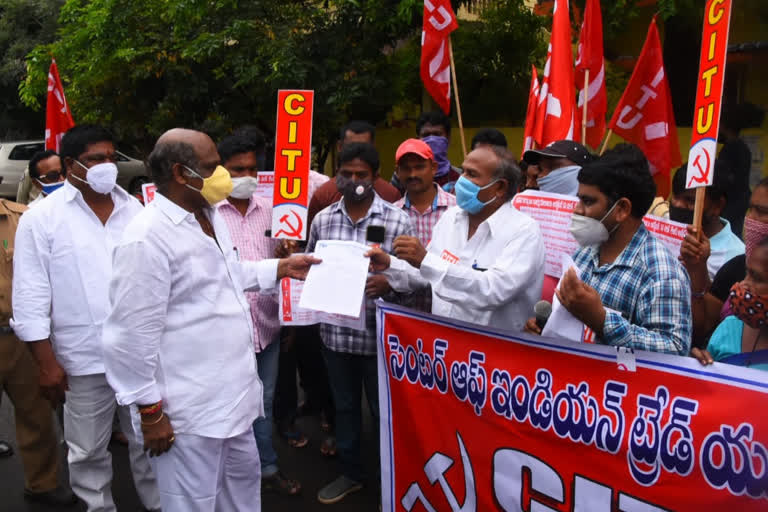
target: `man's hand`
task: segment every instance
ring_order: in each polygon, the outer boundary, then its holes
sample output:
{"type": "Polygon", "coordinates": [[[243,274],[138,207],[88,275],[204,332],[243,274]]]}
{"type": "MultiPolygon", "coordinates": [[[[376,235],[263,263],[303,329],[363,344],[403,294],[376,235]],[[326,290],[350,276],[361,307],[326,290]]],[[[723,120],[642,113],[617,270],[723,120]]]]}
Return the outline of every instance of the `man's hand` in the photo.
{"type": "Polygon", "coordinates": [[[54,408],[58,405],[65,403],[65,391],[69,389],[68,384],[67,374],[55,358],[54,358],[44,364],[39,366],[39,385],[43,396],[51,403],[54,408]]]}
{"type": "Polygon", "coordinates": [[[560,287],[556,292],[558,298],[563,306],[574,316],[580,320],[594,331],[598,336],[602,336],[606,313],[599,295],[596,290],[580,280],[572,267],[566,273],[561,282],[560,287]]]}
{"type": "Polygon", "coordinates": [[[276,258],[287,258],[299,250],[299,245],[297,241],[288,239],[281,239],[275,250],[274,254],[276,258]]]}
{"type": "Polygon", "coordinates": [[[370,298],[378,298],[388,293],[391,289],[386,277],[386,276],[379,274],[368,277],[365,288],[366,295],[370,298]]]}
{"type": "Polygon", "coordinates": [[[393,251],[398,258],[406,261],[414,267],[416,268],[420,268],[422,262],[427,253],[426,249],[421,244],[420,240],[416,237],[401,235],[396,238],[393,243],[393,251]]]}
{"type": "Polygon", "coordinates": [[[278,265],[277,280],[282,279],[284,277],[288,277],[300,280],[304,280],[311,266],[322,262],[322,260],[309,255],[299,254],[286,258],[280,259],[278,265]]]}
{"type": "Polygon", "coordinates": [[[692,288],[694,293],[705,291],[709,287],[710,283],[707,263],[711,250],[709,240],[702,231],[700,241],[697,235],[697,230],[691,225],[687,227],[688,233],[683,240],[680,251],[679,259],[688,272],[691,279],[692,288]]]}
{"type": "Polygon", "coordinates": [[[698,360],[704,366],[713,364],[714,361],[711,355],[706,349],[701,349],[694,346],[691,350],[691,356],[698,360]]]}
{"type": "Polygon", "coordinates": [[[371,271],[380,272],[385,270],[390,267],[391,260],[390,255],[383,251],[381,248],[375,247],[368,251],[364,256],[370,258],[370,267],[369,267],[371,271]]]}
{"type": "Polygon", "coordinates": [[[537,335],[541,335],[542,329],[538,325],[535,317],[530,317],[526,322],[524,327],[524,331],[528,333],[537,335]]]}
{"type": "Polygon", "coordinates": [[[169,417],[160,411],[152,415],[141,415],[141,429],[143,434],[145,451],[149,451],[149,456],[158,456],[170,449],[175,439],[173,428],[171,426],[169,417]]]}

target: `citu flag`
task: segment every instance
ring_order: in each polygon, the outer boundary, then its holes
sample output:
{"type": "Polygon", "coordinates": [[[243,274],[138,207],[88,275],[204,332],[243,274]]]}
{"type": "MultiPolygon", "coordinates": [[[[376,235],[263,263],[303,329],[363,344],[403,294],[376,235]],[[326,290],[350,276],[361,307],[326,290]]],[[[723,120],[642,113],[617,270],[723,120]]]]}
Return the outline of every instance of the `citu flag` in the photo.
{"type": "Polygon", "coordinates": [[[52,59],[48,75],[48,83],[46,109],[45,144],[45,148],[59,152],[60,148],[60,141],[64,133],[75,125],[67,103],[55,60],[56,59],[52,59]]]}
{"type": "Polygon", "coordinates": [[[534,139],[540,147],[546,146],[555,141],[566,139],[573,139],[575,101],[573,73],[573,55],[571,46],[569,12],[568,0],[556,0],[554,6],[553,20],[551,36],[541,89],[539,93],[538,104],[534,134],[534,139]]]}
{"type": "Polygon", "coordinates": [[[450,74],[449,37],[452,31],[458,28],[458,24],[449,0],[424,0],[424,8],[420,73],[425,88],[444,112],[448,114],[450,110],[450,74]]]}
{"type": "Polygon", "coordinates": [[[525,124],[524,131],[523,152],[533,149],[533,135],[536,119],[536,112],[539,94],[539,84],[538,75],[536,67],[532,65],[532,73],[525,124]]]}
{"type": "Polygon", "coordinates": [[[582,115],[585,99],[587,102],[586,141],[580,141],[582,130],[576,130],[576,140],[595,148],[599,146],[605,132],[607,104],[603,42],[602,17],[600,7],[600,0],[587,0],[584,16],[579,38],[577,59],[575,65],[575,79],[576,89],[579,90],[577,119],[583,119],[582,115]],[[585,88],[586,70],[589,70],[589,82],[585,88]]]}
{"type": "Polygon", "coordinates": [[[662,50],[655,15],[649,28],[646,40],[632,75],[609,124],[609,128],[626,140],[640,147],[648,160],[658,188],[658,194],[664,197],[668,196],[670,185],[670,170],[681,165],[681,157],[671,96],[664,68],[662,50]]]}

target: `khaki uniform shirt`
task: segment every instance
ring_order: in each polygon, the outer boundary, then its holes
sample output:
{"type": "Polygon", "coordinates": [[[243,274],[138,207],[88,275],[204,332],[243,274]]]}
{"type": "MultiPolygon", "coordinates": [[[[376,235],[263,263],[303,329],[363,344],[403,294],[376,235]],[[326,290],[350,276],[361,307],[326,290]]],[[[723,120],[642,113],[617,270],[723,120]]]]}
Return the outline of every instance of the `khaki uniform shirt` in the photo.
{"type": "Polygon", "coordinates": [[[27,206],[4,199],[0,199],[0,253],[3,255],[0,258],[0,327],[7,326],[12,315],[11,298],[11,290],[13,274],[13,263],[14,241],[19,219],[22,213],[27,210],[27,206]]]}

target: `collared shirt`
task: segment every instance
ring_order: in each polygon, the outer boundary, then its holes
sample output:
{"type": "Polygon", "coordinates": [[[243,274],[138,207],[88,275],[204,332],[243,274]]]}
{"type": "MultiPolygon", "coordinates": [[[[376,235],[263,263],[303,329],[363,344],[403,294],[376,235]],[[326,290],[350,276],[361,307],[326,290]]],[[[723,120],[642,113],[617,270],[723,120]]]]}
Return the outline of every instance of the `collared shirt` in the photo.
{"type": "MultiPolygon", "coordinates": [[[[385,238],[380,248],[391,254],[393,240],[399,235],[412,235],[413,231],[408,217],[403,211],[374,194],[374,199],[366,215],[356,222],[352,221],[348,214],[343,200],[333,203],[316,215],[312,223],[306,252],[312,253],[317,242],[321,240],[346,240],[366,244],[366,232],[369,225],[385,227],[385,238]]],[[[360,331],[328,324],[320,324],[321,336],[326,347],[332,351],[364,355],[376,355],[376,325],[374,300],[365,297],[366,331],[360,331]]]]}
{"type": "Polygon", "coordinates": [[[613,263],[599,266],[599,246],[582,247],[574,254],[574,262],[580,270],[580,279],[598,292],[604,306],[619,312],[607,311],[603,328],[603,344],[631,347],[636,349],[687,355],[690,347],[692,329],[690,280],[684,268],[663,244],[640,225],[635,235],[613,263]]]}
{"type": "Polygon", "coordinates": [[[309,184],[308,188],[309,196],[310,201],[314,195],[315,191],[331,179],[329,177],[314,170],[309,170],[309,184]]]}
{"type": "Polygon", "coordinates": [[[438,315],[483,325],[489,325],[514,331],[522,330],[541,294],[544,271],[544,250],[542,234],[536,221],[515,209],[511,202],[507,202],[480,224],[472,237],[468,239],[469,219],[468,213],[457,206],[449,208],[435,226],[432,238],[419,270],[393,256],[390,267],[385,273],[394,290],[404,292],[431,284],[432,291],[432,313],[438,315]]]}
{"type": "MultiPolygon", "coordinates": [[[[271,229],[272,213],[270,200],[253,196],[251,198],[244,217],[227,199],[217,205],[218,212],[227,224],[230,237],[239,259],[249,261],[257,261],[273,258],[279,240],[265,236],[265,231],[271,229]]],[[[278,309],[278,304],[275,296],[256,292],[246,292],[246,297],[249,303],[254,326],[254,347],[256,352],[261,352],[274,340],[280,328],[278,309]]]]}
{"type": "Polygon", "coordinates": [[[110,193],[115,207],[104,225],[83,199],[81,192],[67,181],[62,188],[25,213],[20,220],[16,236],[13,288],[13,318],[10,323],[20,340],[30,342],[50,338],[56,358],[68,375],[100,374],[104,372],[102,352],[102,326],[109,312],[109,282],[112,276],[112,250],[119,241],[126,226],[142,209],[140,203],[118,186],[110,193]]]}
{"type": "MultiPolygon", "coordinates": [[[[409,215],[411,223],[423,247],[427,247],[432,237],[433,230],[438,221],[448,208],[457,204],[455,196],[447,192],[437,184],[432,184],[437,192],[431,205],[423,213],[413,207],[407,194],[395,203],[398,208],[402,208],[409,215]]],[[[403,303],[412,308],[427,312],[431,312],[431,291],[428,287],[414,292],[409,296],[403,297],[403,303]]]]}
{"type": "Polygon", "coordinates": [[[123,239],[114,252],[114,274],[110,287],[110,297],[114,306],[104,326],[104,356],[107,378],[121,404],[151,404],[163,399],[163,408],[176,432],[216,438],[230,438],[248,430],[253,420],[263,413],[261,383],[258,377],[253,346],[253,326],[249,305],[243,289],[267,289],[276,287],[277,259],[238,263],[224,220],[213,207],[207,212],[216,235],[216,241],[204,233],[194,215],[157,193],[154,200],[126,228],[123,239]]]}
{"type": "Polygon", "coordinates": [[[720,217],[723,226],[720,232],[710,238],[710,256],[707,261],[707,265],[710,279],[713,279],[718,270],[728,261],[737,256],[745,253],[745,244],[733,233],[730,222],[720,217]]]}
{"type": "Polygon", "coordinates": [[[0,246],[0,254],[2,254],[2,259],[0,259],[0,327],[7,327],[12,314],[11,303],[11,294],[13,274],[13,258],[15,246],[15,236],[20,216],[27,210],[27,206],[22,204],[3,199],[0,199],[0,239],[2,239],[2,246],[0,246]]]}

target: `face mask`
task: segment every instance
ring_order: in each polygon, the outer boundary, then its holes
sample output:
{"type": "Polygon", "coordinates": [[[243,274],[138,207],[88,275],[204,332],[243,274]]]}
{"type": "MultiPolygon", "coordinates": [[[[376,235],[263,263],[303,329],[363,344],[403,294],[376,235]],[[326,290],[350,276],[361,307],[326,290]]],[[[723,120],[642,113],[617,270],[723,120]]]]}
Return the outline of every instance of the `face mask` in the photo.
{"type": "Polygon", "coordinates": [[[248,199],[253,195],[257,188],[259,183],[257,177],[245,176],[231,179],[233,187],[230,196],[236,199],[248,199]]]}
{"type": "Polygon", "coordinates": [[[733,314],[747,325],[753,328],[758,328],[763,327],[768,319],[768,312],[765,307],[768,306],[768,296],[754,294],[747,289],[743,283],[740,282],[733,285],[730,292],[729,301],[733,314]]]}
{"type": "Polygon", "coordinates": [[[744,223],[744,241],[746,248],[745,253],[748,258],[757,244],[765,238],[768,238],[768,224],[756,220],[746,216],[744,223]]]}
{"type": "Polygon", "coordinates": [[[455,185],[455,190],[457,205],[464,210],[471,214],[476,214],[481,211],[484,207],[497,199],[497,195],[493,197],[484,203],[477,198],[479,192],[488,188],[500,180],[497,179],[482,187],[477,185],[462,175],[457,181],[455,185]]]}
{"type": "Polygon", "coordinates": [[[435,173],[435,177],[440,177],[448,173],[451,167],[450,162],[447,157],[447,152],[449,143],[447,137],[437,136],[427,136],[420,139],[429,146],[433,153],[434,160],[437,164],[437,170],[435,173]]]}
{"type": "Polygon", "coordinates": [[[214,205],[224,200],[229,197],[233,189],[233,183],[230,174],[223,166],[219,165],[209,177],[203,178],[200,174],[186,166],[184,166],[189,172],[203,180],[203,187],[198,189],[186,183],[187,187],[200,193],[203,197],[210,205],[214,205]]]}
{"type": "Polygon", "coordinates": [[[688,209],[677,207],[671,204],[670,203],[669,210],[669,216],[670,220],[681,223],[691,225],[693,224],[694,215],[694,211],[688,209]]]}
{"type": "Polygon", "coordinates": [[[613,210],[617,203],[616,202],[600,220],[577,214],[573,214],[571,222],[570,231],[573,236],[581,247],[600,245],[609,239],[611,233],[617,229],[618,224],[610,233],[602,222],[613,210]]]}
{"type": "Polygon", "coordinates": [[[371,181],[366,180],[361,182],[357,182],[337,174],[336,179],[337,190],[343,195],[344,199],[354,202],[361,202],[370,197],[373,192],[373,185],[371,181]]]}
{"type": "Polygon", "coordinates": [[[536,182],[539,190],[547,192],[563,194],[575,196],[578,191],[578,176],[581,166],[575,165],[562,167],[552,171],[544,177],[537,178],[536,182]]]}
{"type": "Polygon", "coordinates": [[[45,196],[49,195],[60,188],[64,185],[64,181],[54,183],[50,184],[46,184],[39,180],[36,180],[38,184],[42,187],[42,194],[45,196]]]}
{"type": "Polygon", "coordinates": [[[74,161],[87,171],[85,180],[81,179],[73,173],[69,173],[74,178],[88,185],[95,192],[101,194],[108,194],[115,188],[118,171],[116,164],[110,162],[100,163],[89,168],[77,160],[74,161]]]}

